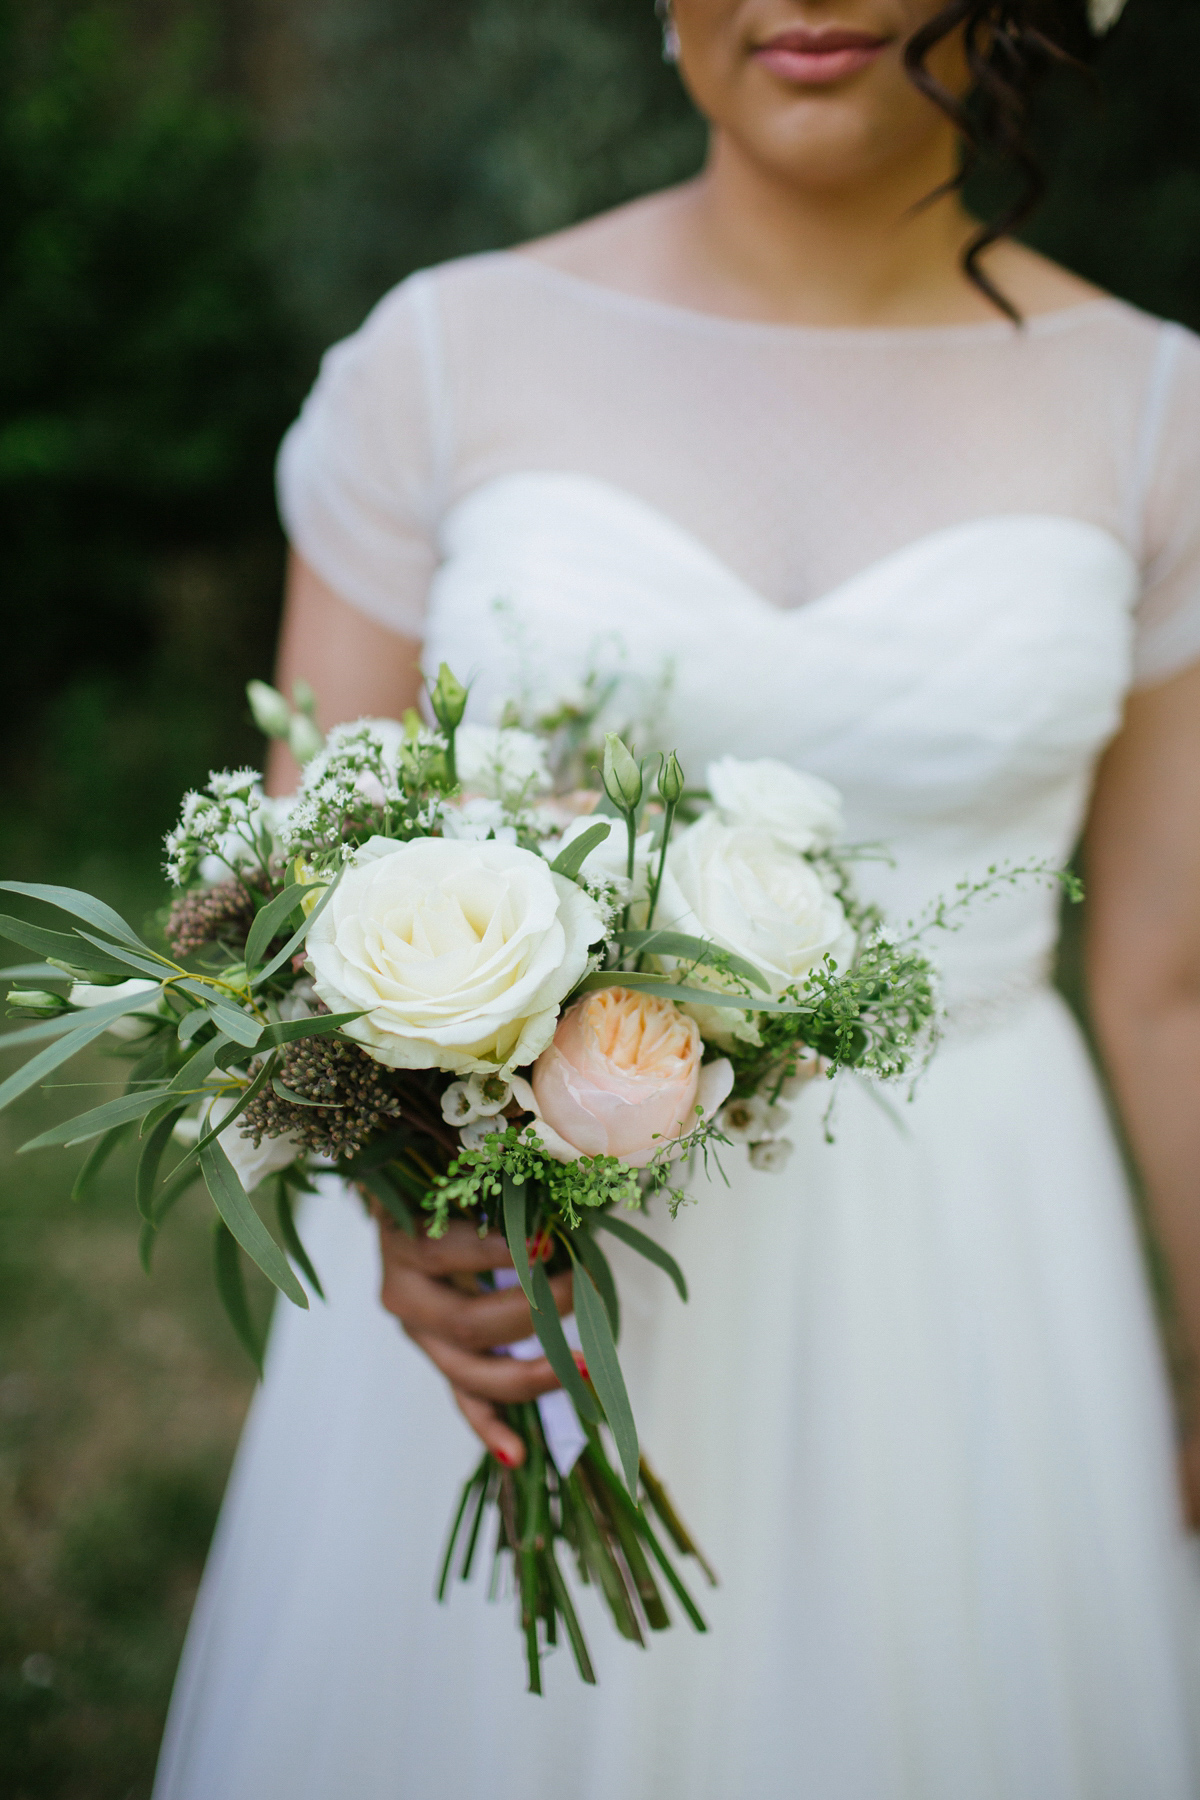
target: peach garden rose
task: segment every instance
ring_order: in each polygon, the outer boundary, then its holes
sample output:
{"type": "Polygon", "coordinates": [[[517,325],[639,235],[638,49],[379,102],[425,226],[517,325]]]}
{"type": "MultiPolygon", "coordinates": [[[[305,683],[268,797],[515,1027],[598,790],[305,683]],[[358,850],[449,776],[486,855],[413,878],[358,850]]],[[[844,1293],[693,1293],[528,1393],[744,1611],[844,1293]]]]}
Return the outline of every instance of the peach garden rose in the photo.
{"type": "Polygon", "coordinates": [[[560,1021],[552,1044],[533,1065],[532,1092],[548,1152],[564,1158],[580,1154],[617,1156],[633,1166],[644,1166],[672,1139],[685,1135],[698,1123],[697,1105],[706,1116],[727,1096],[733,1075],[725,1061],[702,1068],[703,1044],[696,1023],[671,1003],[649,994],[612,986],[590,994],[570,1008],[560,1021]]]}

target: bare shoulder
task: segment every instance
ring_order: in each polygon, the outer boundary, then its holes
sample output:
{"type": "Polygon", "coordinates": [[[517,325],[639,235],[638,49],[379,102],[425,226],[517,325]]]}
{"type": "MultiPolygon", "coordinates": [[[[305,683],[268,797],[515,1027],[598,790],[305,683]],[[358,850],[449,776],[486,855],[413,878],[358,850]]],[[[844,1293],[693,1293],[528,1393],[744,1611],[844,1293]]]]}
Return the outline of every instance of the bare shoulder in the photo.
{"type": "Polygon", "coordinates": [[[1029,317],[1061,311],[1091,302],[1111,298],[1107,292],[1046,257],[1012,240],[1004,240],[986,255],[986,264],[990,276],[1015,303],[1024,316],[1029,317]]]}

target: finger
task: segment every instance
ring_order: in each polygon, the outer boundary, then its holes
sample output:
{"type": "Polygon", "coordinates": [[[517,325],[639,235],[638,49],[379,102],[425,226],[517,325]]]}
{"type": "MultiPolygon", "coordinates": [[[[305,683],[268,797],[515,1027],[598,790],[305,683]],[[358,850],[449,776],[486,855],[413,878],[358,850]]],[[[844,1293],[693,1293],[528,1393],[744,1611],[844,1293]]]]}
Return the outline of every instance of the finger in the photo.
{"type": "Polygon", "coordinates": [[[525,1460],[525,1447],[519,1436],[501,1420],[495,1408],[488,1402],[457,1388],[452,1388],[455,1400],[464,1419],[493,1456],[505,1466],[510,1468],[520,1466],[525,1460]]]}
{"type": "Polygon", "coordinates": [[[478,1272],[513,1265],[505,1237],[501,1232],[490,1232],[481,1238],[477,1230],[464,1220],[450,1223],[444,1236],[435,1239],[423,1234],[411,1238],[385,1216],[380,1219],[381,1248],[386,1261],[394,1261],[437,1278],[459,1272],[478,1272]]]}
{"type": "Polygon", "coordinates": [[[474,1397],[500,1405],[512,1405],[535,1399],[558,1388],[559,1384],[548,1362],[542,1357],[528,1362],[500,1356],[477,1356],[448,1341],[431,1336],[413,1334],[413,1339],[453,1386],[474,1397]]]}
{"type": "MultiPolygon", "coordinates": [[[[412,1333],[428,1333],[451,1340],[466,1350],[478,1352],[521,1341],[533,1335],[532,1315],[521,1289],[466,1295],[455,1288],[403,1266],[386,1266],[381,1291],[382,1304],[412,1333]]],[[[550,1279],[550,1288],[560,1315],[570,1312],[572,1304],[572,1277],[568,1272],[550,1279]]]]}

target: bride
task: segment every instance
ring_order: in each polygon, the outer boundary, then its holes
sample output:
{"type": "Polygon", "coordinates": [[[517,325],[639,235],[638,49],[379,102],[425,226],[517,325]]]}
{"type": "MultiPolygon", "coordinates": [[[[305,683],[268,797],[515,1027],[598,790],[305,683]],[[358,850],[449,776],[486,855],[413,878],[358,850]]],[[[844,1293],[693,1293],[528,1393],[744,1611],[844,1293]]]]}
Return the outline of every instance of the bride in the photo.
{"type": "MultiPolygon", "coordinates": [[[[1096,1029],[1169,1266],[1172,1322],[1185,1352],[1200,1338],[1200,345],[966,217],[954,189],[964,129],[1010,152],[1045,43],[1082,0],[675,0],[664,41],[712,131],[702,175],[547,240],[414,275],[330,356],[281,457],[282,508],[295,554],[280,673],[313,681],[330,721],[402,711],[442,657],[471,682],[474,717],[553,707],[598,671],[644,678],[640,747],[676,747],[694,784],[714,754],[781,758],[832,780],[846,796],[850,838],[890,847],[861,877],[898,921],[1005,859],[1067,858],[1086,819],[1090,986],[1096,1029]]],[[[749,1177],[741,1150],[663,1234],[691,1278],[686,1309],[652,1270],[622,1265],[625,1364],[648,1448],[721,1576],[706,1638],[677,1627],[640,1653],[584,1607],[601,1686],[583,1690],[565,1653],[549,1664],[547,1700],[526,1698],[510,1608],[461,1587],[441,1609],[430,1591],[447,1512],[477,1436],[510,1463],[522,1452],[500,1409],[554,1386],[548,1366],[490,1354],[530,1332],[520,1295],[469,1297],[445,1278],[509,1260],[463,1225],[438,1246],[376,1229],[349,1194],[314,1196],[304,1225],[330,1303],[279,1317],[188,1638],[158,1774],[159,1800],[1086,1800],[1179,1800],[1199,1793],[1192,1640],[1200,1609],[1184,1525],[1200,1508],[1200,1455],[1183,1392],[1181,1489],[1167,1383],[1123,1165],[1083,1042],[1048,980],[1057,926],[1052,892],[1022,884],[941,939],[947,1038],[912,1104],[886,1113],[852,1077],[839,1085],[830,1143],[818,1086],[794,1103],[789,1166],[749,1177]]]]}

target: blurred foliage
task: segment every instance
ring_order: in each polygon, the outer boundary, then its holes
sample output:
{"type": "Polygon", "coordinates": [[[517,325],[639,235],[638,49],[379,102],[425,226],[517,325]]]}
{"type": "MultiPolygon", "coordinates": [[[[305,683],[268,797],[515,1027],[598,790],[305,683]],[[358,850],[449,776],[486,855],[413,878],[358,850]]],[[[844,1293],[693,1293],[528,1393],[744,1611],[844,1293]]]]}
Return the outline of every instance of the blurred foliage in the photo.
{"type": "MultiPolygon", "coordinates": [[[[0,582],[8,679],[0,729],[0,862],[11,874],[71,876],[138,915],[153,905],[159,841],[185,788],[214,766],[258,756],[240,686],[270,666],[282,554],[270,483],[274,448],[328,339],[351,328],[383,290],[420,264],[538,234],[697,168],[704,136],[673,71],[662,64],[650,0],[197,0],[0,0],[0,582]]],[[[150,1283],[137,1269],[127,1170],[115,1165],[86,1209],[67,1201],[68,1159],[10,1159],[48,1104],[37,1096],[0,1123],[6,1179],[0,1192],[0,1792],[17,1800],[143,1800],[184,1621],[250,1382],[210,1293],[205,1206],[185,1202],[150,1283]]],[[[1197,0],[1131,0],[1126,20],[1096,58],[1097,85],[1072,74],[1049,84],[1038,130],[1053,182],[1030,241],[1128,299],[1200,327],[1200,137],[1194,93],[1200,34],[1197,0]]],[[[1078,931],[1064,953],[1065,982],[1078,993],[1078,931]]],[[[986,208],[998,187],[985,171],[971,193],[986,208]]]]}

